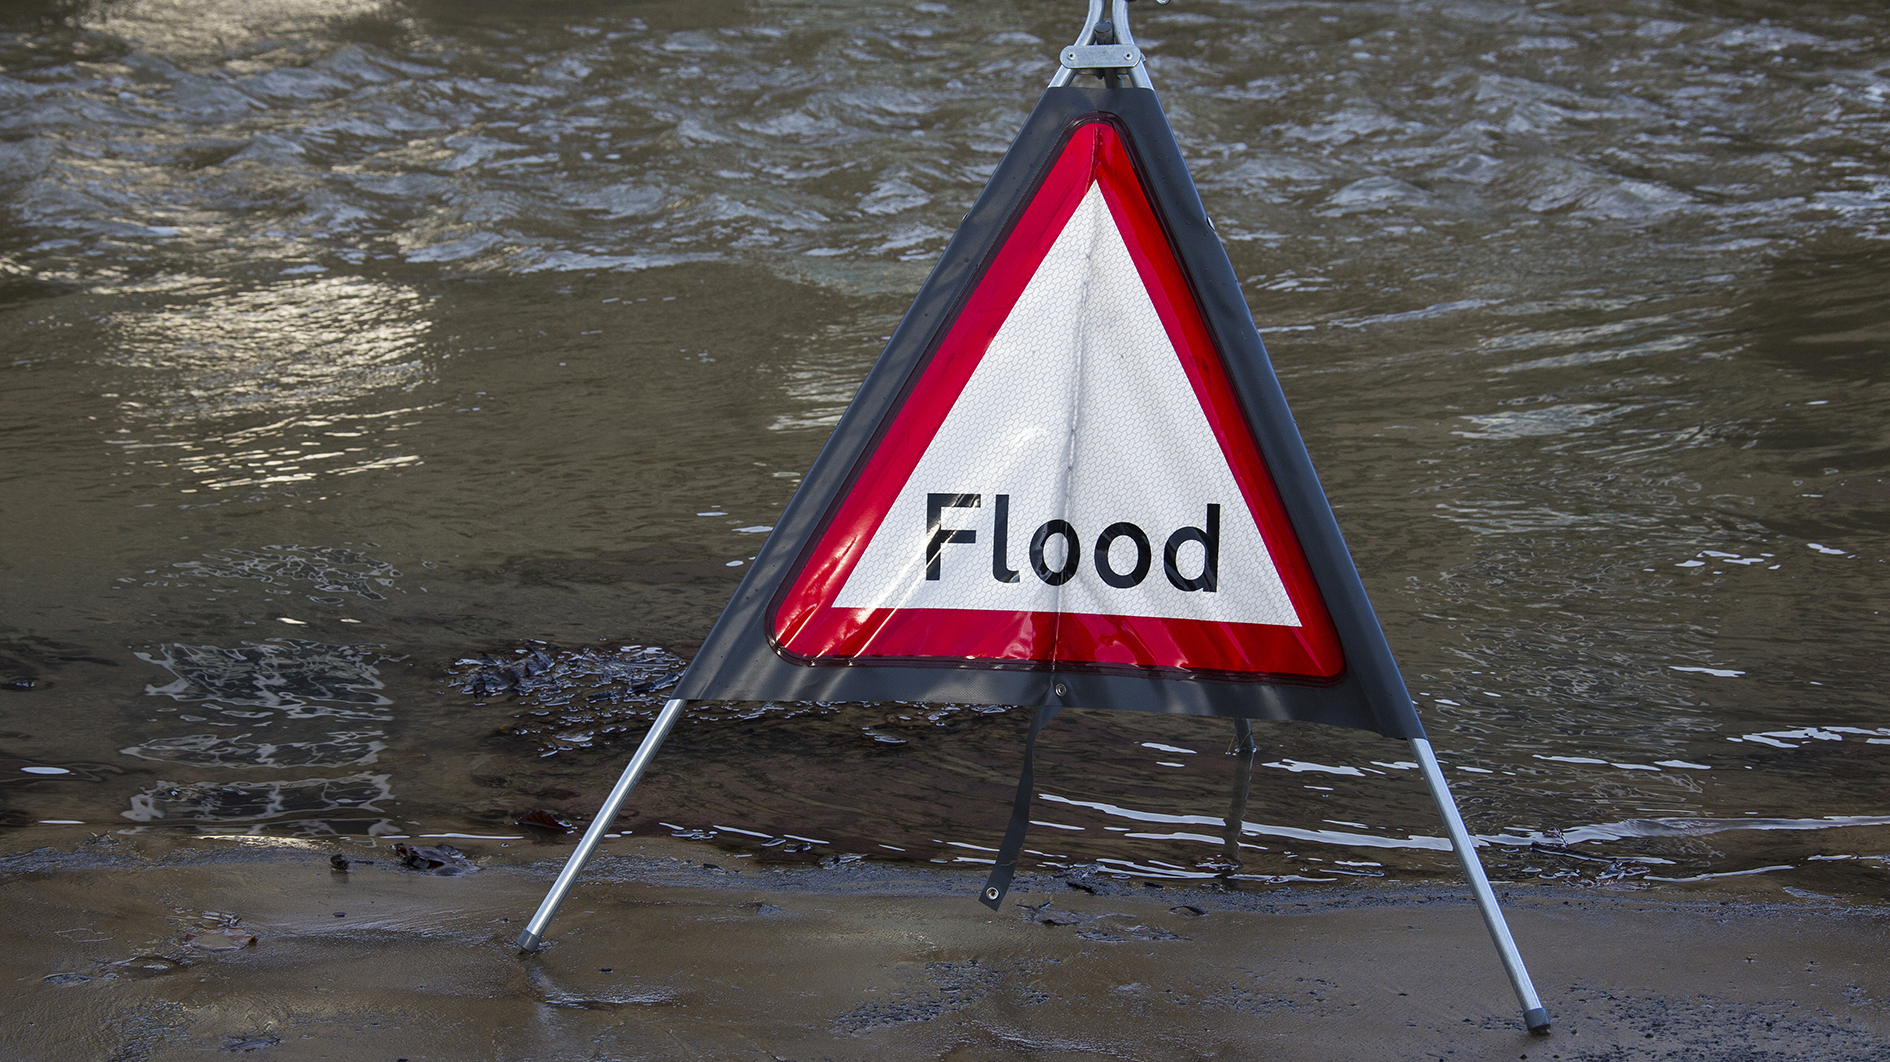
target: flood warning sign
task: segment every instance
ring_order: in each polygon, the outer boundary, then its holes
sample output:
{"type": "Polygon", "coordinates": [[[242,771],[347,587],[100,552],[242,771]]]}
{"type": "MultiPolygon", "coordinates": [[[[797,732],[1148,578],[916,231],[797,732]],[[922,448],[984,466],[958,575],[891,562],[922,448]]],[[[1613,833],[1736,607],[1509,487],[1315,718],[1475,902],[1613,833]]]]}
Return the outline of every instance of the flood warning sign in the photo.
{"type": "Polygon", "coordinates": [[[1342,656],[1298,545],[1190,293],[1115,127],[1099,120],[1076,129],[909,395],[775,614],[772,632],[781,648],[805,658],[883,657],[1053,661],[1324,676],[1338,672],[1342,656]]]}
{"type": "Polygon", "coordinates": [[[1325,722],[1406,738],[1423,733],[1297,430],[1224,249],[1213,231],[1158,102],[1147,88],[1061,86],[1047,90],[866,378],[673,694],[686,700],[899,701],[1075,706],[1325,722]]]}
{"type": "MultiPolygon", "coordinates": [[[[528,951],[657,747],[689,701],[887,701],[1034,706],[1013,811],[979,902],[1000,911],[1026,837],[1035,789],[1032,754],[1043,726],[1066,706],[1317,722],[1410,740],[1534,1032],[1548,1025],[1296,428],[1234,274],[1152,90],[1143,86],[1074,87],[1062,76],[1044,94],[806,475],[570,863],[519,941],[528,951]]],[[[1083,45],[1066,50],[1066,65],[1090,53],[1115,46],[1083,45]]],[[[1096,29],[1103,3],[1094,0],[1084,36],[1096,29]]]]}

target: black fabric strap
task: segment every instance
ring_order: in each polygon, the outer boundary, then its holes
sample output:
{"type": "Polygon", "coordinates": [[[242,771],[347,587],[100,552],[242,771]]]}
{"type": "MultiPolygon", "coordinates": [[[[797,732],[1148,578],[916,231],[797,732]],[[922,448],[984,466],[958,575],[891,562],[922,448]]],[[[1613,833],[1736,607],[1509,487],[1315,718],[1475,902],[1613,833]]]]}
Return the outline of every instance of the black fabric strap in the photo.
{"type": "Polygon", "coordinates": [[[1030,804],[1034,795],[1034,747],[1041,729],[1061,711],[1062,705],[1046,705],[1039,708],[1029,729],[1024,752],[1024,760],[1015,797],[1013,812],[1000,847],[996,862],[978,900],[994,911],[998,911],[1011,883],[1028,829],[1030,804]]]}

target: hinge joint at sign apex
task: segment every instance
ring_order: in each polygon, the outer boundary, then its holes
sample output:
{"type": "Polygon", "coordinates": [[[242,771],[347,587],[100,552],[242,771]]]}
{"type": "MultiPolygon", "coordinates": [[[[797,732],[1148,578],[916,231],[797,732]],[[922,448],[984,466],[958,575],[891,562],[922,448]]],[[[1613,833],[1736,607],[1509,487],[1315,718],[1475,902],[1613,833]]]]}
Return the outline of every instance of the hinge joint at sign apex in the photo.
{"type": "MultiPolygon", "coordinates": [[[[1089,0],[1089,8],[1086,20],[1075,42],[1059,53],[1060,68],[1050,82],[1050,88],[1069,86],[1077,70],[1090,71],[1102,77],[1107,86],[1115,88],[1125,74],[1132,87],[1152,89],[1142,51],[1136,44],[1128,24],[1128,0],[1108,0],[1112,5],[1111,18],[1103,19],[1105,0],[1089,0]]],[[[1156,0],[1164,5],[1169,0],[1156,0]]]]}

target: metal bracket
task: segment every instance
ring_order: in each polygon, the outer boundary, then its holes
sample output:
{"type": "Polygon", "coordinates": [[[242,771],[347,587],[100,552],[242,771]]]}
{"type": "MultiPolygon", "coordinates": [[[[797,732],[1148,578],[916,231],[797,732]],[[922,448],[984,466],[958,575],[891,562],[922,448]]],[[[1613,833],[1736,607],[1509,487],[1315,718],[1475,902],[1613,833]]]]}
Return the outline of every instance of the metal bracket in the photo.
{"type": "Polygon", "coordinates": [[[1120,69],[1133,67],[1142,63],[1143,57],[1139,48],[1120,45],[1072,45],[1064,49],[1060,55],[1061,66],[1071,70],[1100,69],[1120,69]]]}
{"type": "MultiPolygon", "coordinates": [[[[1051,88],[1069,85],[1076,70],[1117,71],[1125,73],[1131,86],[1152,89],[1143,54],[1135,42],[1128,23],[1128,0],[1111,0],[1111,19],[1115,41],[1109,44],[1094,43],[1097,27],[1103,18],[1105,0],[1090,0],[1087,17],[1075,43],[1060,52],[1060,68],[1050,82],[1051,88]]],[[[1156,0],[1165,4],[1169,0],[1156,0]]]]}

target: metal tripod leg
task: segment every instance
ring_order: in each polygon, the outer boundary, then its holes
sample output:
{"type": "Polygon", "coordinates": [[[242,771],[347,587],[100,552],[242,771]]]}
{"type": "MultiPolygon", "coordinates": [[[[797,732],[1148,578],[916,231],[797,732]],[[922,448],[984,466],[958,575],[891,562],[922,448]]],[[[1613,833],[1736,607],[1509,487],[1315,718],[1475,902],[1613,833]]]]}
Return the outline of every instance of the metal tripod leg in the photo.
{"type": "Polygon", "coordinates": [[[536,952],[541,945],[544,931],[573,886],[578,875],[612,825],[620,809],[638,782],[688,702],[680,698],[667,702],[544,899],[525,929],[516,940],[521,952],[536,952]]]}
{"type": "Polygon", "coordinates": [[[1524,1013],[1524,1022],[1531,1033],[1544,1034],[1550,1029],[1550,1019],[1535,990],[1484,871],[1428,740],[1420,737],[1411,739],[1410,743],[1483,917],[1524,1013]]]}

